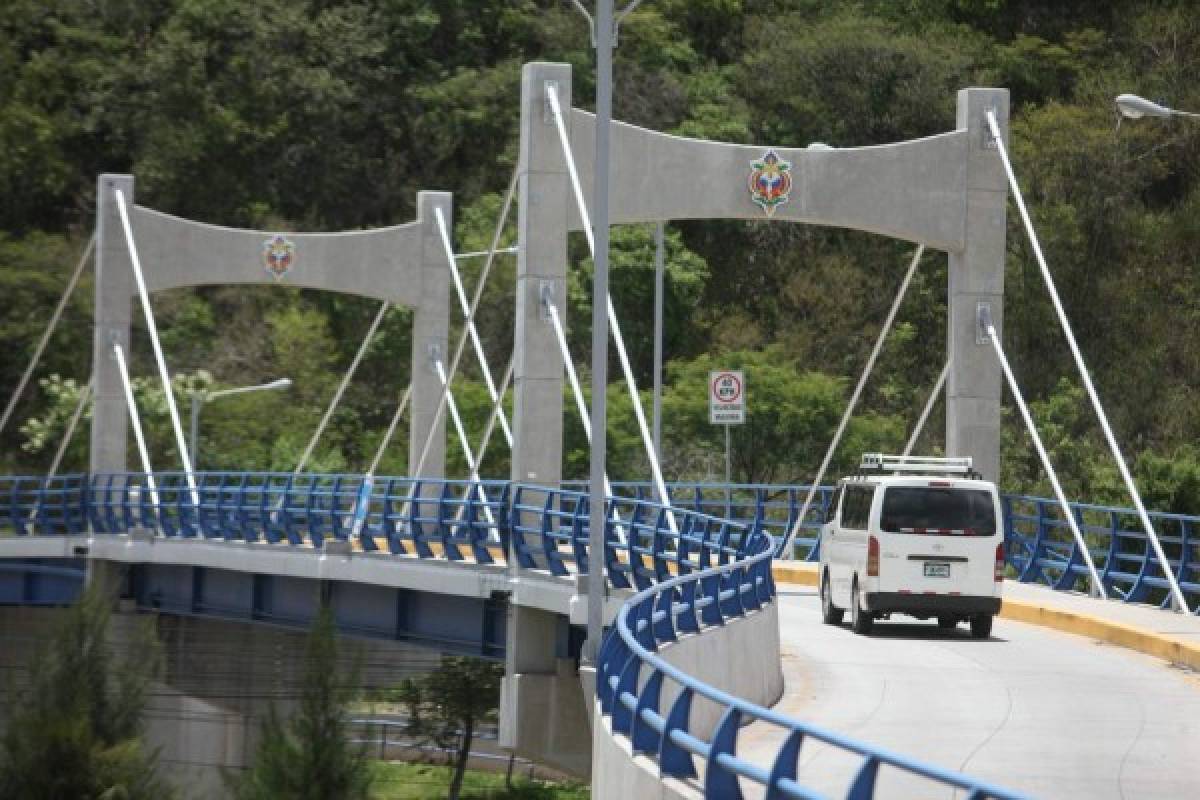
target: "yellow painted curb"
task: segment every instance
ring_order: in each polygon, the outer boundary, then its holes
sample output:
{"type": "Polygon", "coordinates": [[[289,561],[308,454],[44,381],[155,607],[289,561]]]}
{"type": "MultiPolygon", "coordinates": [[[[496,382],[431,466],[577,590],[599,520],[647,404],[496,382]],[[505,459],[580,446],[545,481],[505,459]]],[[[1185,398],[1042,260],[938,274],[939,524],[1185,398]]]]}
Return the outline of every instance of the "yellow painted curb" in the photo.
{"type": "Polygon", "coordinates": [[[777,562],[772,563],[772,575],[777,582],[795,584],[807,586],[817,586],[817,564],[788,562],[777,562]]]}
{"type": "Polygon", "coordinates": [[[1045,608],[1005,597],[1000,614],[1001,617],[1038,625],[1070,633],[1081,635],[1164,659],[1172,663],[1200,670],[1200,644],[1176,638],[1172,636],[1101,618],[1069,611],[1045,608]]]}
{"type": "MultiPolygon", "coordinates": [[[[1200,642],[1194,642],[1089,615],[1063,610],[1045,608],[1005,596],[1000,613],[1001,617],[1080,635],[1164,659],[1172,663],[1200,670],[1200,642]]],[[[771,566],[776,582],[808,586],[817,586],[817,564],[786,562],[776,562],[771,566]]]]}

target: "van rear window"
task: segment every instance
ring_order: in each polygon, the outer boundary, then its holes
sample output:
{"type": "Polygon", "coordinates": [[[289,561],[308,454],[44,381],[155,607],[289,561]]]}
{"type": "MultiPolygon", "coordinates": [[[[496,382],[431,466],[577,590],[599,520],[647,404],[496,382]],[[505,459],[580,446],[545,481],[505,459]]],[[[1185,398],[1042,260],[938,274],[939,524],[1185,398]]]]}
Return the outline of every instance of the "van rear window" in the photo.
{"type": "Polygon", "coordinates": [[[987,490],[955,488],[923,487],[889,487],[885,492],[880,522],[881,528],[885,532],[979,536],[992,536],[996,531],[996,518],[992,495],[987,490]]]}

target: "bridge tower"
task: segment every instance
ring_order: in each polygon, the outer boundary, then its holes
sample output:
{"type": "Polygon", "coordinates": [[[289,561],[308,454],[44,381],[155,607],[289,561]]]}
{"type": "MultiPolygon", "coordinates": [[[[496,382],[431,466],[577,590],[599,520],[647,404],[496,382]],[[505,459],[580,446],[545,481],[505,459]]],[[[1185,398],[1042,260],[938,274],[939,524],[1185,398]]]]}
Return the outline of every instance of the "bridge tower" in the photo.
{"type": "MultiPolygon", "coordinates": [[[[950,363],[946,408],[947,454],[968,455],[987,478],[998,479],[1001,373],[977,327],[979,308],[987,304],[998,327],[1003,316],[1006,180],[988,139],[985,113],[992,109],[1007,136],[1008,92],[1001,89],[971,88],[959,91],[955,131],[911,141],[856,148],[800,148],[751,146],[687,139],[614,122],[611,129],[610,218],[613,225],[668,220],[731,218],[789,221],[857,229],[925,245],[949,254],[947,352],[950,363]],[[787,164],[791,185],[784,203],[757,203],[747,183],[753,168],[769,154],[787,164]]],[[[554,485],[561,475],[563,365],[539,300],[546,292],[564,312],[567,231],[581,229],[581,215],[575,205],[566,162],[547,95],[550,88],[556,90],[585,198],[593,195],[595,116],[571,107],[571,70],[567,64],[529,63],[522,72],[519,174],[519,249],[516,325],[513,480],[554,485]]],[[[514,605],[510,610],[501,742],[526,756],[553,761],[576,746],[564,733],[572,722],[563,716],[569,702],[545,703],[548,697],[566,696],[571,679],[558,641],[564,621],[539,610],[514,605]]]]}
{"type": "Polygon", "coordinates": [[[430,358],[446,359],[449,310],[449,270],[436,223],[435,208],[441,208],[448,225],[452,222],[453,200],[450,192],[418,192],[416,222],[379,229],[333,233],[279,233],[226,228],[172,216],[134,205],[134,176],[102,174],[97,181],[97,233],[93,370],[95,385],[95,405],[91,432],[90,469],[92,473],[126,471],[127,412],[121,380],[113,354],[113,343],[119,343],[128,354],[135,284],[129,251],[122,228],[114,190],[122,190],[149,292],[188,286],[231,284],[281,284],[354,294],[413,308],[411,425],[409,474],[415,476],[422,445],[432,430],[432,443],[419,477],[441,478],[444,474],[445,419],[434,421],[442,387],[430,358]],[[280,275],[268,271],[263,262],[265,243],[279,237],[292,248],[289,268],[280,275]]]}

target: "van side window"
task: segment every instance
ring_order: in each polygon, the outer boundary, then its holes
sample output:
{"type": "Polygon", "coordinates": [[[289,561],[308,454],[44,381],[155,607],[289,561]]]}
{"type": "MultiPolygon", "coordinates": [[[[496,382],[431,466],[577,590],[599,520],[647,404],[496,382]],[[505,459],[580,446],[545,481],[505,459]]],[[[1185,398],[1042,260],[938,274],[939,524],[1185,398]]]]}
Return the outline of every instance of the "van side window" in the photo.
{"type": "Polygon", "coordinates": [[[874,486],[846,486],[842,509],[842,527],[858,530],[867,530],[869,521],[870,510],[874,492],[874,486]]]}

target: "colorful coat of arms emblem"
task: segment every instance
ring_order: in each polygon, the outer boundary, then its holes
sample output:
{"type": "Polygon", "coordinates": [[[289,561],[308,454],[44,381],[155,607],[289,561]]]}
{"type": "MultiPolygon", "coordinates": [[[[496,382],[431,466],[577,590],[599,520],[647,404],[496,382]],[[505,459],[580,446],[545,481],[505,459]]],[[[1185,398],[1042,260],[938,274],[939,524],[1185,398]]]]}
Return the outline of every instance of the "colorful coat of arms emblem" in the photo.
{"type": "Polygon", "coordinates": [[[748,182],[748,186],[752,201],[762,209],[769,218],[777,208],[788,201],[792,186],[791,163],[782,159],[773,149],[768,149],[761,159],[752,162],[748,182]]]}
{"type": "Polygon", "coordinates": [[[294,266],[296,258],[296,247],[294,243],[282,234],[277,234],[264,241],[262,251],[262,262],[264,267],[276,280],[280,280],[294,266]]]}

